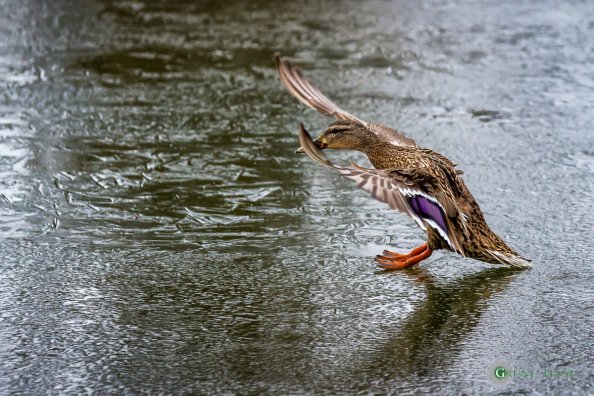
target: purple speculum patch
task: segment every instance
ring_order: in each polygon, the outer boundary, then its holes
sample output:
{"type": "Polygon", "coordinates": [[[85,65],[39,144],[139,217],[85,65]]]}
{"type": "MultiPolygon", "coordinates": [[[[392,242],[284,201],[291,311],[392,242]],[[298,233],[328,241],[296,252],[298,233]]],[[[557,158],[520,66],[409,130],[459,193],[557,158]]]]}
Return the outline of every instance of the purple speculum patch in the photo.
{"type": "Polygon", "coordinates": [[[447,234],[447,227],[443,211],[439,205],[424,197],[420,195],[416,195],[408,198],[408,202],[413,210],[419,217],[432,220],[447,234]]]}

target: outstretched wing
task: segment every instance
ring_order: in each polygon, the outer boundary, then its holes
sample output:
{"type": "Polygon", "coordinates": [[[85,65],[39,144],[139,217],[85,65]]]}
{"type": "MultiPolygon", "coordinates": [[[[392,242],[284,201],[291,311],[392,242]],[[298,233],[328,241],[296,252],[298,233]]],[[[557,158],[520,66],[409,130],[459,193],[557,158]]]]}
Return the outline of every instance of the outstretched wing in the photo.
{"type": "Polygon", "coordinates": [[[291,93],[295,97],[304,104],[313,109],[327,116],[334,117],[339,120],[347,120],[359,123],[363,125],[367,126],[366,122],[354,116],[338,107],[309,82],[302,74],[298,68],[292,65],[289,61],[281,59],[277,52],[274,57],[280,78],[283,84],[291,93]]]}
{"type": "Polygon", "coordinates": [[[397,169],[382,170],[364,168],[353,164],[353,167],[343,167],[334,164],[327,159],[322,151],[316,146],[308,133],[301,124],[299,136],[300,142],[306,154],[314,160],[324,165],[335,169],[344,177],[357,183],[358,187],[370,193],[372,197],[409,216],[418,224],[421,229],[425,230],[429,227],[437,231],[440,236],[446,241],[452,250],[464,255],[460,242],[453,226],[455,219],[461,218],[453,200],[445,194],[435,193],[434,189],[426,187],[427,179],[419,182],[412,179],[409,173],[401,172],[397,169]]]}
{"type": "Polygon", "coordinates": [[[324,95],[305,78],[299,68],[293,65],[287,60],[283,60],[277,52],[274,57],[279,75],[282,83],[298,100],[307,106],[327,116],[333,117],[339,120],[347,120],[359,123],[365,126],[382,140],[395,145],[416,147],[415,141],[407,137],[403,134],[382,124],[372,123],[368,123],[351,114],[340,108],[324,95]]]}

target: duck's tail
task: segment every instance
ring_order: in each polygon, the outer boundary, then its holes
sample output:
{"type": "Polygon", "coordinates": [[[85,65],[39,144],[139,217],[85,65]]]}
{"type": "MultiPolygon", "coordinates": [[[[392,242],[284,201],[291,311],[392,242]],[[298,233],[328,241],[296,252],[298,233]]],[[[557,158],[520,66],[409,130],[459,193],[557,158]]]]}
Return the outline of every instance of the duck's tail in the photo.
{"type": "Polygon", "coordinates": [[[532,264],[531,260],[522,257],[514,252],[511,253],[507,252],[496,251],[490,250],[486,251],[498,262],[502,264],[508,265],[516,268],[523,269],[531,268],[532,264]]]}

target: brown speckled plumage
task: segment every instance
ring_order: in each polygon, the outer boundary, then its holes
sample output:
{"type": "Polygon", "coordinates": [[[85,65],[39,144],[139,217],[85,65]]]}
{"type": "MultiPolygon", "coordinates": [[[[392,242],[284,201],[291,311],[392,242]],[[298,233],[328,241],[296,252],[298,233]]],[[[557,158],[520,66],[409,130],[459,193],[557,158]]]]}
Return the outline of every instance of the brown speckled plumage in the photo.
{"type": "Polygon", "coordinates": [[[338,171],[341,175],[358,183],[359,187],[371,193],[373,197],[410,216],[428,234],[427,244],[405,256],[387,251],[376,260],[385,268],[402,268],[415,264],[430,255],[433,250],[448,249],[464,256],[491,263],[502,263],[517,267],[530,267],[530,262],[517,253],[489,228],[478,204],[466,186],[456,165],[442,154],[420,147],[411,139],[391,128],[378,124],[367,123],[337,107],[303,77],[300,71],[277,55],[275,59],[282,82],[300,101],[324,114],[333,116],[339,120],[330,124],[314,142],[302,126],[300,133],[301,147],[298,151],[307,153],[311,158],[338,171]],[[335,165],[326,158],[321,149],[335,149],[356,150],[366,154],[375,169],[367,169],[356,165],[345,167],[335,165]]]}

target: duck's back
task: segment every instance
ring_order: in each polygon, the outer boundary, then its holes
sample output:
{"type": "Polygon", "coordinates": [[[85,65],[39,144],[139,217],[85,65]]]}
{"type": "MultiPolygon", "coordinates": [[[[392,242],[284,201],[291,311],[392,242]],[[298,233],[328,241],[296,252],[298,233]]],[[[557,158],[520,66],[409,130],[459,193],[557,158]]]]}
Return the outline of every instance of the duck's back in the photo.
{"type": "MultiPolygon", "coordinates": [[[[465,220],[465,224],[453,217],[451,223],[459,237],[464,256],[492,263],[504,263],[522,267],[530,265],[529,261],[523,258],[490,229],[478,204],[461,177],[462,172],[456,169],[456,164],[443,155],[432,150],[416,147],[382,145],[369,151],[368,157],[373,166],[379,169],[397,169],[399,173],[406,174],[429,193],[442,192],[451,197],[456,202],[456,210],[462,213],[465,220]]],[[[451,249],[447,242],[434,230],[428,227],[428,244],[433,249],[451,249]]]]}

